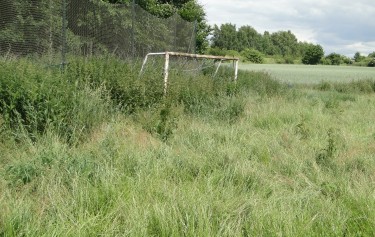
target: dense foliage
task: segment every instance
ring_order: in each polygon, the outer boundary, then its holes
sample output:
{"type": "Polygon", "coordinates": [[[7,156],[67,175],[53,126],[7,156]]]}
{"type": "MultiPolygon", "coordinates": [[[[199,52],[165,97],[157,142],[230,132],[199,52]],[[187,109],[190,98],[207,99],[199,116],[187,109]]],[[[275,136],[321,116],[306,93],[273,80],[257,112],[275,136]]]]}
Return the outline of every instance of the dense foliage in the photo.
{"type": "Polygon", "coordinates": [[[250,48],[252,49],[244,49],[246,50],[242,51],[242,55],[245,59],[245,61],[247,61],[255,63],[263,63],[264,61],[264,56],[257,50],[250,48]]]}
{"type": "Polygon", "coordinates": [[[305,64],[315,65],[318,64],[324,55],[324,51],[322,47],[320,45],[316,45],[310,44],[311,45],[307,45],[307,47],[305,51],[305,53],[302,59],[302,62],[305,64]]]}
{"type": "MultiPolygon", "coordinates": [[[[142,77],[142,81],[138,77],[138,70],[134,71],[130,65],[115,58],[104,57],[97,59],[72,59],[62,74],[58,68],[44,69],[42,65],[32,65],[26,60],[8,62],[0,66],[0,113],[2,117],[2,127],[17,131],[33,139],[44,133],[49,129],[55,130],[59,136],[71,143],[78,142],[89,133],[93,126],[101,122],[113,108],[130,115],[141,109],[148,109],[160,106],[165,103],[182,103],[187,111],[200,111],[205,104],[226,110],[225,105],[213,95],[219,96],[226,93],[230,96],[238,91],[238,87],[225,78],[230,77],[227,72],[223,71],[222,79],[208,80],[202,75],[185,80],[180,77],[171,75],[174,82],[166,99],[163,93],[162,80],[155,80],[154,74],[160,74],[154,70],[162,71],[161,67],[150,69],[142,77]],[[194,85],[198,87],[197,91],[192,91],[188,88],[194,85]]],[[[271,80],[265,78],[263,84],[271,80]]],[[[225,112],[220,112],[222,116],[226,117],[225,112]]],[[[248,85],[244,80],[239,81],[248,85]]],[[[209,74],[214,72],[204,71],[209,74]]],[[[240,78],[244,78],[241,73],[240,78]]]]}
{"type": "Polygon", "coordinates": [[[367,57],[363,55],[362,55],[358,52],[356,52],[353,59],[354,61],[354,63],[352,64],[362,66],[375,67],[375,52],[373,52],[367,55],[367,57]]]}
{"type": "Polygon", "coordinates": [[[297,57],[301,57],[305,50],[304,43],[299,42],[294,34],[290,31],[279,31],[271,34],[267,31],[262,34],[258,33],[252,26],[243,26],[238,29],[232,24],[224,24],[220,26],[215,25],[213,30],[212,47],[217,47],[221,49],[235,50],[240,52],[248,48],[256,49],[266,55],[280,55],[284,57],[290,56],[297,57]]]}
{"type": "Polygon", "coordinates": [[[216,24],[213,28],[210,53],[219,54],[224,54],[229,50],[240,52],[236,54],[244,55],[249,49],[258,51],[267,57],[273,58],[276,63],[291,64],[297,62],[305,64],[344,65],[374,66],[374,55],[370,54],[366,57],[357,52],[352,59],[345,56],[333,52],[328,55],[324,56],[324,51],[321,45],[298,41],[297,37],[290,31],[280,31],[272,33],[266,31],[262,34],[257,32],[253,27],[246,25],[237,29],[235,24],[227,23],[218,26],[216,24]]]}

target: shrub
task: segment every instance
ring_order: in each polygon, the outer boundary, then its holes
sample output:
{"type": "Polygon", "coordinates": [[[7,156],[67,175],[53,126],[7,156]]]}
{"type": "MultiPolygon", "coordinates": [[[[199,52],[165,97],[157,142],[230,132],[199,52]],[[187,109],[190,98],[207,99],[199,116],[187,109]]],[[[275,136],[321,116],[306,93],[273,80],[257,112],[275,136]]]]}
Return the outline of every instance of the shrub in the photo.
{"type": "Polygon", "coordinates": [[[226,50],[218,48],[219,47],[213,47],[215,48],[211,48],[208,50],[208,54],[216,56],[225,56],[227,54],[226,50]]]}
{"type": "Polygon", "coordinates": [[[110,114],[111,106],[109,100],[106,96],[105,90],[101,85],[94,89],[87,83],[79,80],[74,81],[66,78],[67,74],[61,74],[60,70],[49,69],[33,64],[30,62],[21,60],[16,62],[5,62],[0,70],[0,80],[1,84],[0,93],[0,113],[2,114],[4,126],[16,132],[15,135],[20,136],[26,135],[34,140],[39,134],[43,134],[47,128],[53,129],[61,136],[72,142],[79,140],[97,124],[104,120],[110,114]]]}
{"type": "Polygon", "coordinates": [[[286,56],[285,59],[285,64],[294,64],[294,58],[290,56],[286,56]]]}
{"type": "Polygon", "coordinates": [[[373,58],[368,62],[367,66],[370,67],[375,67],[375,58],[373,58]]]}
{"type": "Polygon", "coordinates": [[[226,52],[226,56],[235,57],[240,57],[241,55],[238,51],[234,50],[227,50],[226,52]]]}
{"type": "Polygon", "coordinates": [[[335,53],[332,53],[325,57],[326,59],[330,60],[331,64],[332,65],[333,65],[350,64],[351,62],[352,61],[348,58],[346,56],[335,53]]]}
{"type": "Polygon", "coordinates": [[[24,162],[24,163],[18,162],[20,163],[10,165],[6,168],[5,175],[5,177],[9,184],[13,186],[23,185],[29,183],[41,174],[40,168],[35,165],[37,164],[24,162]]]}
{"type": "Polygon", "coordinates": [[[364,60],[365,58],[365,56],[363,56],[359,53],[361,52],[356,52],[353,58],[354,61],[356,62],[360,62],[364,60]]]}
{"type": "Polygon", "coordinates": [[[257,50],[252,48],[248,48],[241,52],[242,56],[245,57],[245,60],[255,63],[259,63],[260,64],[264,62],[264,57],[262,53],[257,50]]]}
{"type": "Polygon", "coordinates": [[[151,111],[145,111],[140,119],[138,116],[138,120],[142,123],[142,127],[148,132],[160,138],[164,142],[168,140],[172,136],[174,132],[177,128],[178,124],[177,125],[179,115],[179,111],[177,107],[173,107],[170,103],[166,102],[165,104],[151,111]]]}
{"type": "Polygon", "coordinates": [[[328,58],[322,58],[320,61],[321,64],[324,65],[332,65],[332,61],[328,58]]]}
{"type": "Polygon", "coordinates": [[[328,139],[327,144],[327,146],[318,153],[315,159],[317,164],[326,169],[329,168],[334,168],[335,165],[334,160],[337,151],[337,147],[335,135],[333,129],[329,129],[327,132],[328,139]]]}

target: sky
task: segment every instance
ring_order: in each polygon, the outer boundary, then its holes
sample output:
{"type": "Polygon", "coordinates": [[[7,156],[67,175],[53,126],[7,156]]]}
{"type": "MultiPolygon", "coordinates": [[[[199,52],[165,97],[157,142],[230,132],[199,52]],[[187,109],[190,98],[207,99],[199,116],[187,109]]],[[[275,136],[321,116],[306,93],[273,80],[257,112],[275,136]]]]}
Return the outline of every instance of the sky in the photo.
{"type": "Polygon", "coordinates": [[[209,25],[229,23],[235,24],[238,27],[245,25],[249,25],[262,34],[266,31],[273,32],[290,30],[299,40],[321,45],[324,49],[326,55],[333,52],[352,57],[357,51],[366,56],[370,53],[375,51],[375,0],[197,0],[205,9],[209,25]]]}

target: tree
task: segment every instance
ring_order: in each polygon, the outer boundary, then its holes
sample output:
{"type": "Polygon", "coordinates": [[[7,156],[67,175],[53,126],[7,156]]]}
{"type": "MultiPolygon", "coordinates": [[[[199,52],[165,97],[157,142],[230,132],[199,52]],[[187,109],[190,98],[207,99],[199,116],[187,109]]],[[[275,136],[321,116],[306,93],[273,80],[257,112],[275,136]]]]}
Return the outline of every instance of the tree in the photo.
{"type": "Polygon", "coordinates": [[[318,45],[310,44],[306,46],[306,50],[304,55],[302,59],[302,62],[305,64],[315,65],[318,64],[321,59],[324,55],[324,51],[322,47],[322,46],[318,45]]]}
{"type": "Polygon", "coordinates": [[[234,50],[238,50],[237,36],[237,32],[235,24],[227,23],[221,25],[220,28],[216,25],[214,27],[214,31],[212,39],[211,38],[213,47],[217,47],[223,49],[234,50]]]}
{"type": "Polygon", "coordinates": [[[367,65],[369,67],[375,67],[375,58],[371,59],[367,65]]]}
{"type": "Polygon", "coordinates": [[[369,54],[368,57],[370,60],[368,64],[366,65],[369,67],[375,67],[375,52],[373,52],[369,54]]]}
{"type": "Polygon", "coordinates": [[[178,11],[179,15],[184,19],[191,22],[195,21],[196,25],[195,28],[196,32],[196,51],[199,53],[203,53],[208,46],[209,44],[207,39],[212,30],[212,29],[208,24],[206,18],[206,14],[202,5],[201,5],[195,0],[191,0],[182,5],[178,11]]]}
{"type": "Polygon", "coordinates": [[[359,53],[361,52],[356,52],[353,58],[355,62],[360,62],[364,60],[366,58],[359,53]]]}
{"type": "MultiPolygon", "coordinates": [[[[200,5],[194,0],[135,0],[135,3],[142,7],[143,9],[156,16],[164,18],[168,18],[174,14],[177,11],[182,8],[187,4],[193,2],[197,5],[200,5]]],[[[132,2],[134,0],[101,0],[112,4],[128,4],[132,2]]]]}
{"type": "Polygon", "coordinates": [[[266,30],[261,38],[261,50],[264,54],[271,55],[275,55],[276,53],[276,49],[272,42],[271,36],[269,32],[267,31],[266,30]]]}
{"type": "Polygon", "coordinates": [[[242,51],[248,48],[253,48],[266,55],[280,55],[284,57],[285,61],[292,62],[298,57],[302,57],[305,53],[308,43],[298,41],[297,37],[290,31],[279,31],[271,34],[266,30],[263,35],[258,33],[253,27],[247,25],[240,27],[237,31],[235,25],[226,23],[219,26],[215,25],[213,31],[213,36],[211,39],[212,43],[212,47],[217,47],[221,49],[242,51]]]}
{"type": "Polygon", "coordinates": [[[277,53],[283,56],[288,56],[286,55],[292,56],[296,56],[298,52],[298,41],[295,35],[290,31],[280,31],[271,34],[271,39],[273,44],[277,49],[277,53]]]}
{"type": "Polygon", "coordinates": [[[243,26],[239,28],[237,34],[238,46],[237,50],[240,51],[241,51],[247,48],[251,48],[258,49],[258,51],[261,47],[261,39],[262,37],[253,27],[249,26],[243,26]]]}
{"type": "Polygon", "coordinates": [[[345,63],[349,63],[347,62],[351,60],[349,59],[343,55],[341,55],[337,53],[332,53],[328,55],[327,54],[326,59],[327,59],[331,61],[331,65],[340,65],[345,63]]]}

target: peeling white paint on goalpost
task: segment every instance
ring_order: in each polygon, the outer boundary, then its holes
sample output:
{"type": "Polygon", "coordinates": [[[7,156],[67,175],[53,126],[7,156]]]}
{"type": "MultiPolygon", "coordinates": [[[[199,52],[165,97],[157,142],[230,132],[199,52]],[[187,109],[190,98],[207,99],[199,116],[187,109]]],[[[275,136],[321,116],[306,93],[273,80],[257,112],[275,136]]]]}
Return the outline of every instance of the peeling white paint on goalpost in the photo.
{"type": "Polygon", "coordinates": [[[165,57],[164,74],[164,94],[168,93],[167,92],[168,83],[169,69],[169,64],[170,56],[185,57],[194,58],[209,59],[213,59],[220,60],[220,61],[216,69],[214,76],[216,75],[223,61],[232,61],[235,63],[234,82],[237,82],[238,72],[239,58],[231,57],[220,56],[206,55],[192,54],[176,52],[159,52],[157,53],[150,53],[145,56],[140,72],[140,76],[141,76],[143,72],[149,56],[159,56],[164,55],[165,57]]]}

